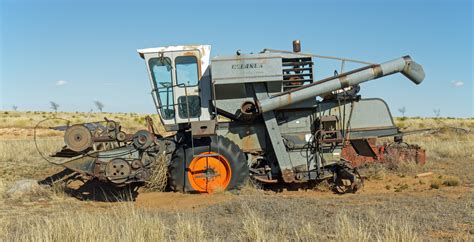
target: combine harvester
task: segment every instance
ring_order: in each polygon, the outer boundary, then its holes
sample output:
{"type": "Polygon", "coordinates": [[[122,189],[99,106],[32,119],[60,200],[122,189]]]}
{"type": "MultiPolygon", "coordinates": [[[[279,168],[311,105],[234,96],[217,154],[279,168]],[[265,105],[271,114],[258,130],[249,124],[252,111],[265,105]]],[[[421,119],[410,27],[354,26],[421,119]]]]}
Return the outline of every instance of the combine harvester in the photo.
{"type": "Polygon", "coordinates": [[[383,162],[389,158],[408,160],[424,163],[424,150],[416,146],[386,145],[376,145],[376,137],[395,137],[395,143],[401,144],[403,135],[395,125],[387,104],[381,99],[376,98],[364,99],[357,95],[361,83],[397,73],[401,73],[415,84],[420,84],[425,76],[422,66],[406,56],[377,65],[354,60],[301,53],[300,41],[293,41],[293,52],[266,49],[256,54],[240,54],[210,58],[211,47],[207,45],[172,46],[137,50],[140,57],[144,59],[151,82],[153,99],[165,131],[174,132],[172,136],[164,137],[154,131],[152,119],[147,118],[148,128],[129,135],[123,132],[119,123],[111,120],[92,123],[68,125],[64,137],[66,147],[52,156],[68,159],[54,163],[88,179],[96,179],[119,187],[131,184],[143,184],[151,175],[154,167],[159,162],[165,162],[168,169],[168,183],[170,190],[195,193],[211,193],[217,190],[228,190],[237,189],[245,184],[248,178],[263,184],[302,184],[327,180],[333,184],[334,190],[341,193],[354,192],[361,186],[361,179],[355,168],[367,162],[383,162]],[[321,80],[314,80],[314,58],[336,59],[342,62],[340,73],[321,80]],[[346,62],[363,63],[365,67],[346,72],[342,70],[346,62]]]}

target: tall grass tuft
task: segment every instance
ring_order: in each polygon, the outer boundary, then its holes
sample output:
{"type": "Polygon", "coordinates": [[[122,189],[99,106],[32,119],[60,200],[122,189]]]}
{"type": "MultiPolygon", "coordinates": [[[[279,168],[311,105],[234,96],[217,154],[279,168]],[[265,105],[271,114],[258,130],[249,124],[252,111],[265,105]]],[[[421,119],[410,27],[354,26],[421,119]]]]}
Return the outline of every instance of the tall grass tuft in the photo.
{"type": "Polygon", "coordinates": [[[263,241],[268,238],[266,221],[263,216],[259,214],[248,206],[242,206],[243,212],[242,219],[241,217],[243,227],[242,232],[239,236],[242,240],[255,241],[263,241]]]}
{"type": "Polygon", "coordinates": [[[153,165],[152,169],[152,173],[148,180],[146,181],[145,188],[146,191],[160,192],[165,191],[165,190],[167,183],[168,176],[167,175],[168,169],[168,165],[167,167],[168,162],[165,155],[160,155],[156,160],[153,165]]]}
{"type": "Polygon", "coordinates": [[[197,216],[189,214],[178,214],[176,223],[173,229],[174,239],[178,241],[204,241],[206,237],[204,236],[206,235],[203,222],[197,216]]]}
{"type": "Polygon", "coordinates": [[[363,221],[350,218],[347,213],[337,214],[335,225],[337,229],[336,236],[336,241],[349,241],[360,242],[369,241],[371,237],[371,233],[367,223],[363,221]]]}
{"type": "Polygon", "coordinates": [[[156,213],[150,213],[144,210],[137,209],[130,205],[125,204],[106,211],[97,211],[93,212],[70,210],[55,215],[45,216],[36,216],[26,217],[12,221],[1,229],[8,231],[5,237],[5,241],[162,241],[168,239],[166,231],[169,230],[156,213]]]}

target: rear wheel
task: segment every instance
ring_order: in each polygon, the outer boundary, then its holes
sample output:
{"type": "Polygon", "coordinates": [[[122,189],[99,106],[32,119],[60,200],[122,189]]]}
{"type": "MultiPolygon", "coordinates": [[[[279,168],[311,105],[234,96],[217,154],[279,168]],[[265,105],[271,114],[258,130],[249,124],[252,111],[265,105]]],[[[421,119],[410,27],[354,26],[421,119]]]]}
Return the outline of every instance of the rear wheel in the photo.
{"type": "Polygon", "coordinates": [[[363,186],[363,181],[360,175],[356,169],[355,168],[351,168],[346,165],[337,165],[334,180],[334,184],[333,189],[336,193],[341,194],[350,193],[354,193],[358,190],[363,186]]]}
{"type": "Polygon", "coordinates": [[[221,136],[213,136],[194,140],[194,155],[191,144],[184,144],[175,151],[172,158],[169,171],[169,180],[170,188],[175,191],[181,191],[195,193],[212,193],[218,191],[237,189],[244,185],[248,177],[248,168],[246,159],[244,154],[237,145],[225,137],[221,136]]]}

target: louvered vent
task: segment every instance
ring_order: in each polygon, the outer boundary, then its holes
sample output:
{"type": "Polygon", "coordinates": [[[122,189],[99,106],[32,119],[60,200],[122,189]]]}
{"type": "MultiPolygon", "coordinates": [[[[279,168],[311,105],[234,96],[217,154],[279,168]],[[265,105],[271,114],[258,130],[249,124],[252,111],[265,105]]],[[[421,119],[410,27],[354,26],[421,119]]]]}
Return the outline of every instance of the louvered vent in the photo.
{"type": "Polygon", "coordinates": [[[301,58],[282,58],[283,80],[283,91],[285,91],[305,85],[313,82],[313,63],[311,57],[305,57],[301,58]]]}

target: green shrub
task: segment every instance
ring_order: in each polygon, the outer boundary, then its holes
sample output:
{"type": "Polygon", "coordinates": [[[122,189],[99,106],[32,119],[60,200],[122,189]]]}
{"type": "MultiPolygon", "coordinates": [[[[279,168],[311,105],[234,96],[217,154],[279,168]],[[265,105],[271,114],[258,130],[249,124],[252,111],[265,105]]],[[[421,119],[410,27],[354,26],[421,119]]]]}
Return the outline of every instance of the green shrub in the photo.
{"type": "Polygon", "coordinates": [[[444,179],[442,184],[446,186],[456,186],[460,185],[460,180],[459,178],[454,176],[449,176],[451,177],[447,177],[444,179]]]}
{"type": "Polygon", "coordinates": [[[430,188],[435,189],[439,189],[441,185],[441,181],[439,180],[433,180],[430,185],[430,188]]]}
{"type": "Polygon", "coordinates": [[[395,187],[395,192],[400,192],[404,190],[408,189],[408,184],[404,184],[402,185],[401,185],[396,188],[395,187]]]}

